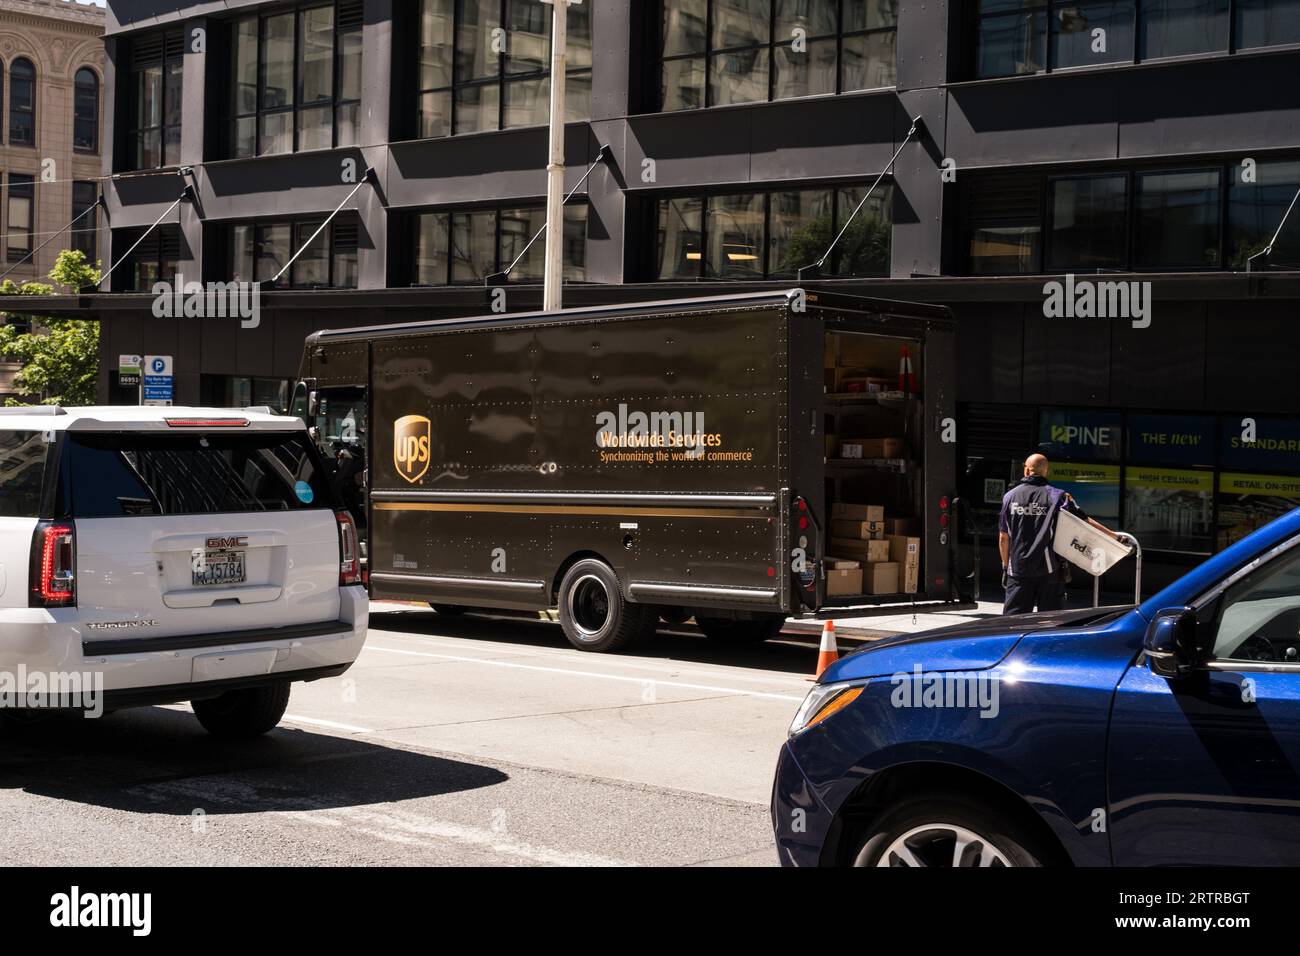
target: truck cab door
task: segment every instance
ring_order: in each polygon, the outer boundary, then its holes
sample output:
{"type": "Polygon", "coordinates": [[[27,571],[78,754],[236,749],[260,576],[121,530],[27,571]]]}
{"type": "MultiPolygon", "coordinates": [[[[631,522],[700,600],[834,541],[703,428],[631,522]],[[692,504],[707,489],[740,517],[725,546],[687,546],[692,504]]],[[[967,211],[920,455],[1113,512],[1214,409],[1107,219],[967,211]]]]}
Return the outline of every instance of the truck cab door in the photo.
{"type": "Polygon", "coordinates": [[[1200,659],[1184,677],[1163,678],[1141,661],[1128,669],[1118,688],[1111,722],[1109,799],[1113,862],[1119,866],[1183,865],[1263,866],[1300,864],[1300,548],[1292,546],[1199,607],[1195,630],[1200,659]]]}

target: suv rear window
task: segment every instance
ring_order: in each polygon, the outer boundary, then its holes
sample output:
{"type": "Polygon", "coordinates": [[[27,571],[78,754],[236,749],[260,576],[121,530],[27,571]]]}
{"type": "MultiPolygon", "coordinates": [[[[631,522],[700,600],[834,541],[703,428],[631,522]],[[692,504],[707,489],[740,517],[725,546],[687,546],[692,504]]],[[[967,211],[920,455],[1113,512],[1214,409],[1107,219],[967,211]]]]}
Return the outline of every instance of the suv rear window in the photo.
{"type": "Polygon", "coordinates": [[[190,433],[161,435],[133,433],[69,433],[60,460],[58,514],[75,518],[97,518],[328,509],[333,507],[332,493],[319,455],[305,433],[262,432],[235,434],[190,433]]]}
{"type": "Polygon", "coordinates": [[[40,513],[48,444],[40,432],[20,431],[0,431],[0,517],[23,518],[37,518],[40,513]]]}

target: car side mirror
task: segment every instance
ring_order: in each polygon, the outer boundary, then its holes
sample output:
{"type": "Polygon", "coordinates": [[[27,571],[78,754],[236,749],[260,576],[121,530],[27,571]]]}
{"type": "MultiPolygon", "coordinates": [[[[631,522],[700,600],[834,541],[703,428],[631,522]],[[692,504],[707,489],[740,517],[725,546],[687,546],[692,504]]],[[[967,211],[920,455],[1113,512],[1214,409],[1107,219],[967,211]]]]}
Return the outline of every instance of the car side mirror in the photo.
{"type": "Polygon", "coordinates": [[[1170,679],[1179,679],[1189,675],[1196,664],[1196,613],[1190,607],[1164,609],[1158,612],[1148,626],[1144,640],[1143,651],[1148,668],[1156,675],[1170,679]]]}

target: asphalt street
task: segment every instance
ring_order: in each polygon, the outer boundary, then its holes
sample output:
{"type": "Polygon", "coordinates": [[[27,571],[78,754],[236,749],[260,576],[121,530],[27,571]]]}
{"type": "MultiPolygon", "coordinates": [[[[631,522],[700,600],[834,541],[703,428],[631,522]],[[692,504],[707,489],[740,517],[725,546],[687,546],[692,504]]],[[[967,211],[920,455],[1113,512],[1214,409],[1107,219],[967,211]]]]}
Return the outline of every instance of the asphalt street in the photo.
{"type": "Polygon", "coordinates": [[[366,865],[775,865],[766,808],[775,759],[816,659],[816,638],[795,636],[755,647],[720,646],[685,628],[664,633],[631,655],[591,655],[570,649],[557,624],[533,620],[444,616],[416,607],[376,605],[366,650],[344,677],[296,685],[282,726],[250,744],[222,743],[207,736],[185,705],[122,711],[97,721],[65,717],[5,731],[0,741],[0,848],[6,861],[88,865],[366,865]]]}

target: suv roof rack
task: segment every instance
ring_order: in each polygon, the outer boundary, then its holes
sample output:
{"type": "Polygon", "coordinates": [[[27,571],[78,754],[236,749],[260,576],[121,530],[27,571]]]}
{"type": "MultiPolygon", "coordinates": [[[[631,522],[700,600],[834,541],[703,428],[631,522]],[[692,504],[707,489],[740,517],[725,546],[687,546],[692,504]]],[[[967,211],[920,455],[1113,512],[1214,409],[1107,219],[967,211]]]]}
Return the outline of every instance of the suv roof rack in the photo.
{"type": "Polygon", "coordinates": [[[0,406],[0,415],[25,416],[59,416],[68,414],[64,407],[52,405],[38,405],[34,406],[0,406]]]}

